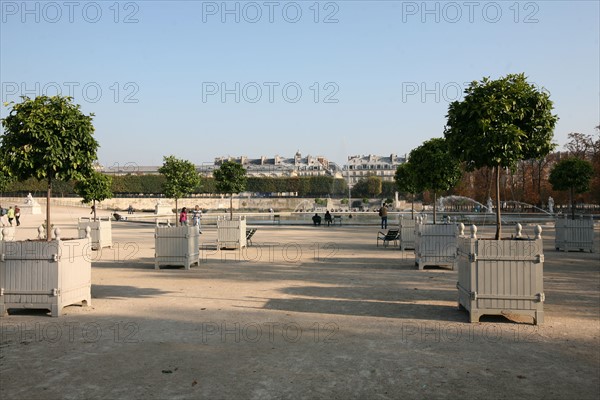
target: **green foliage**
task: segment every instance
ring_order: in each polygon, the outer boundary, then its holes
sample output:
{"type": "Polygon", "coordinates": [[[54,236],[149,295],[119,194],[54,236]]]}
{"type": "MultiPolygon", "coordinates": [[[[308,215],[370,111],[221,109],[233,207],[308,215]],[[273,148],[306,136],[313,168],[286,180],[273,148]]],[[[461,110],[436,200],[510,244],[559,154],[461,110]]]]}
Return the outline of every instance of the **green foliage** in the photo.
{"type": "Polygon", "coordinates": [[[382,184],[381,195],[384,197],[389,197],[394,196],[397,189],[395,182],[385,181],[383,181],[382,184]]]}
{"type": "Polygon", "coordinates": [[[469,171],[483,167],[514,167],[519,160],[543,158],[555,147],[552,143],[553,133],[558,117],[552,114],[553,104],[547,92],[540,91],[532,84],[528,83],[524,74],[511,74],[497,80],[486,78],[479,82],[475,81],[466,89],[464,99],[450,104],[447,116],[447,123],[444,134],[454,155],[465,161],[469,171]]]}
{"type": "Polygon", "coordinates": [[[327,206],[327,201],[326,199],[316,198],[315,198],[314,202],[319,205],[325,206],[326,204],[327,206]]]}
{"type": "Polygon", "coordinates": [[[11,178],[9,178],[0,168],[0,192],[4,192],[11,182],[11,178]]]}
{"type": "MultiPolygon", "coordinates": [[[[97,158],[98,143],[93,136],[94,130],[92,123],[93,114],[85,115],[80,111],[80,106],[73,104],[71,97],[55,96],[40,96],[33,99],[23,96],[20,104],[9,103],[12,107],[7,117],[1,120],[4,131],[0,146],[0,167],[5,174],[21,181],[33,177],[47,182],[47,221],[51,226],[50,200],[53,180],[66,182],[89,177],[94,172],[93,163],[97,158]]],[[[46,237],[50,239],[50,226],[47,226],[46,237]]]]}
{"type": "Polygon", "coordinates": [[[179,159],[174,156],[165,156],[163,164],[158,170],[165,178],[163,185],[163,192],[168,198],[179,199],[192,193],[200,183],[200,178],[193,163],[189,161],[179,159]]]}
{"type": "Polygon", "coordinates": [[[427,141],[410,152],[409,159],[411,166],[409,168],[409,177],[414,177],[414,182],[408,182],[414,184],[413,188],[419,188],[423,190],[430,190],[437,194],[443,191],[449,190],[457,184],[461,176],[460,166],[457,160],[450,154],[446,141],[441,138],[435,138],[427,141]],[[410,173],[411,168],[414,173],[410,173]]]}
{"type": "Polygon", "coordinates": [[[93,162],[97,157],[98,142],[93,137],[92,113],[88,116],[81,113],[79,105],[73,105],[71,97],[53,96],[40,96],[32,100],[23,96],[23,102],[18,104],[11,103],[12,108],[7,117],[1,120],[4,131],[0,148],[0,157],[5,174],[24,180],[32,177],[48,181],[54,179],[65,181],[85,178],[93,173],[93,162]]]}
{"type": "Polygon", "coordinates": [[[77,182],[74,187],[76,193],[83,198],[83,202],[88,203],[97,201],[100,202],[106,199],[112,198],[113,194],[111,190],[112,178],[98,172],[94,172],[91,176],[83,180],[77,182]]]}
{"type": "Polygon", "coordinates": [[[230,194],[243,192],[246,188],[247,181],[246,172],[242,165],[231,161],[226,161],[221,164],[221,166],[212,173],[216,181],[216,188],[219,193],[230,194]]]}
{"type": "Polygon", "coordinates": [[[370,200],[370,199],[365,197],[365,198],[362,199],[362,201],[364,204],[368,204],[370,200]]]}
{"type": "Polygon", "coordinates": [[[544,158],[554,147],[552,141],[553,133],[558,117],[552,114],[553,104],[547,92],[538,90],[533,84],[528,83],[524,74],[510,74],[495,81],[485,77],[481,82],[473,81],[465,91],[464,99],[450,104],[447,116],[447,124],[444,132],[451,152],[465,163],[466,168],[469,172],[482,167],[496,168],[496,240],[501,239],[500,186],[500,169],[505,168],[514,168],[518,161],[523,160],[544,158]]]}
{"type": "Polygon", "coordinates": [[[341,199],[341,204],[346,205],[348,204],[349,200],[345,198],[343,199],[341,199]]]}
{"type": "Polygon", "coordinates": [[[381,178],[374,176],[368,176],[368,177],[360,179],[354,186],[352,190],[354,194],[358,197],[366,197],[373,198],[378,196],[382,191],[382,182],[381,178]]]}
{"type": "Polygon", "coordinates": [[[417,186],[416,174],[412,163],[409,161],[398,166],[394,176],[394,180],[399,192],[414,194],[423,190],[417,186]]]}
{"type": "Polygon", "coordinates": [[[553,190],[561,191],[574,189],[572,190],[576,193],[583,193],[589,190],[589,185],[593,175],[593,167],[590,162],[576,157],[569,157],[558,162],[550,172],[549,181],[553,188],[553,190]]]}

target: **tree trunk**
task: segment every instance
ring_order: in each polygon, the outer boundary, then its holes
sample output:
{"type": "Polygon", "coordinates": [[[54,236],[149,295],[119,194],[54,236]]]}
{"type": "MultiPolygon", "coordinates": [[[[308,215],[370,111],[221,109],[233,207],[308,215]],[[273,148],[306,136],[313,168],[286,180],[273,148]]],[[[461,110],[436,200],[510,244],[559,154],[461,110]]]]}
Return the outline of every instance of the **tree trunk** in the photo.
{"type": "Polygon", "coordinates": [[[233,208],[232,204],[233,194],[232,192],[230,195],[230,219],[232,222],[233,218],[233,208]]]}
{"type": "Polygon", "coordinates": [[[175,221],[175,225],[176,227],[179,226],[179,222],[178,207],[178,200],[179,199],[175,198],[175,217],[176,215],[175,221]]]}
{"type": "Polygon", "coordinates": [[[436,210],[437,198],[437,194],[434,190],[433,207],[433,224],[436,224],[436,210]]]}
{"type": "Polygon", "coordinates": [[[575,212],[574,193],[574,189],[572,186],[569,191],[569,197],[571,205],[571,209],[572,217],[573,221],[575,218],[575,212]]]}
{"type": "Polygon", "coordinates": [[[46,237],[47,241],[51,241],[51,220],[50,205],[50,201],[52,190],[52,183],[51,178],[48,179],[47,194],[46,215],[46,237]]]}
{"type": "Polygon", "coordinates": [[[414,209],[415,195],[414,193],[410,194],[412,195],[412,202],[411,215],[411,219],[415,220],[414,219],[414,209]]]}
{"type": "Polygon", "coordinates": [[[97,221],[96,208],[96,200],[93,200],[93,220],[96,221],[97,221]]]}
{"type": "Polygon", "coordinates": [[[500,166],[497,166],[496,169],[496,221],[497,227],[495,239],[500,241],[501,235],[501,220],[500,197],[500,166]]]}

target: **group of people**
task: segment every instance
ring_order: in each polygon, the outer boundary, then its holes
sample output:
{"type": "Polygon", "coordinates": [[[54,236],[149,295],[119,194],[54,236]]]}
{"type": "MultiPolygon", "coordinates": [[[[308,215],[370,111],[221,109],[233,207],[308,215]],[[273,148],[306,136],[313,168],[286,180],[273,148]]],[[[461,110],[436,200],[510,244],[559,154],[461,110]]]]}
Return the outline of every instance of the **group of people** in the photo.
{"type": "MultiPolygon", "coordinates": [[[[333,220],[332,216],[328,210],[327,210],[324,216],[324,219],[327,224],[327,226],[330,226],[333,221],[333,220]]],[[[319,213],[315,213],[315,214],[312,218],[312,219],[314,226],[320,226],[321,224],[322,218],[317,214],[319,213]]]]}
{"type": "MultiPolygon", "coordinates": [[[[200,205],[196,205],[193,210],[189,212],[193,215],[191,216],[192,222],[192,226],[198,226],[199,230],[201,226],[201,216],[202,212],[199,206],[200,205]]],[[[179,220],[180,224],[185,225],[189,224],[188,223],[188,212],[186,207],[183,207],[180,213],[179,220]]]]}
{"type": "MultiPolygon", "coordinates": [[[[388,210],[385,204],[379,209],[379,215],[381,218],[381,229],[387,229],[388,225],[388,210]]],[[[314,226],[320,226],[322,221],[321,216],[316,212],[312,219],[314,226]]],[[[324,219],[328,226],[333,222],[332,214],[327,210],[324,216],[324,219]]]]}
{"type": "MultiPolygon", "coordinates": [[[[16,204],[15,207],[10,206],[9,209],[6,209],[1,206],[0,207],[0,218],[4,219],[4,216],[6,216],[8,221],[9,226],[13,226],[13,220],[15,220],[16,224],[16,226],[20,226],[20,209],[16,204]]],[[[2,225],[4,225],[4,223],[2,220],[2,225]]]]}

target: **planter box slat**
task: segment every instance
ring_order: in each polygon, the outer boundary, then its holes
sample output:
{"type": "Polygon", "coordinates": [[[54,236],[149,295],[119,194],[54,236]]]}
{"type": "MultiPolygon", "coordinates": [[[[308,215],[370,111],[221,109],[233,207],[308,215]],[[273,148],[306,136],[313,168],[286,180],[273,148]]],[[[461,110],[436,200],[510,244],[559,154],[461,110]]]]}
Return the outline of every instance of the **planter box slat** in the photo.
{"type": "Polygon", "coordinates": [[[459,250],[458,255],[458,273],[459,279],[457,285],[459,293],[459,305],[470,311],[470,319],[472,323],[478,321],[480,316],[486,314],[496,315],[515,314],[521,314],[531,316],[536,324],[543,322],[543,303],[545,299],[543,288],[543,245],[541,237],[529,240],[483,240],[467,237],[461,237],[458,241],[459,250]]]}
{"type": "Polygon", "coordinates": [[[64,306],[82,302],[86,305],[91,305],[91,262],[87,252],[90,246],[89,238],[75,240],[43,242],[0,242],[0,253],[10,255],[3,257],[0,261],[0,316],[4,315],[9,308],[43,308],[50,309],[53,316],[59,316],[64,306]],[[55,257],[56,253],[62,255],[55,257]]]}
{"type": "Polygon", "coordinates": [[[586,251],[593,252],[594,227],[593,218],[574,219],[568,219],[565,215],[565,218],[557,219],[555,225],[556,232],[555,237],[555,247],[557,250],[568,251],[586,251]]]}
{"type": "Polygon", "coordinates": [[[78,228],[79,238],[86,238],[86,228],[88,225],[91,229],[90,233],[91,237],[92,249],[97,250],[106,247],[112,248],[113,243],[112,240],[112,227],[110,217],[99,217],[95,222],[92,218],[84,217],[80,217],[78,224],[78,228]]]}
{"type": "Polygon", "coordinates": [[[217,219],[217,244],[220,249],[241,249],[247,246],[246,239],[246,220],[244,216],[242,216],[232,220],[222,219],[217,219]]]}
{"type": "Polygon", "coordinates": [[[459,233],[458,226],[454,224],[424,224],[418,223],[415,227],[415,243],[414,247],[415,257],[415,262],[419,269],[423,269],[426,266],[447,266],[453,269],[455,268],[457,249],[457,238],[459,233]]]}
{"type": "Polygon", "coordinates": [[[190,269],[191,264],[199,264],[199,231],[197,226],[186,226],[176,227],[161,227],[157,226],[155,232],[155,269],[159,269],[161,265],[184,266],[185,269],[190,269]]]}

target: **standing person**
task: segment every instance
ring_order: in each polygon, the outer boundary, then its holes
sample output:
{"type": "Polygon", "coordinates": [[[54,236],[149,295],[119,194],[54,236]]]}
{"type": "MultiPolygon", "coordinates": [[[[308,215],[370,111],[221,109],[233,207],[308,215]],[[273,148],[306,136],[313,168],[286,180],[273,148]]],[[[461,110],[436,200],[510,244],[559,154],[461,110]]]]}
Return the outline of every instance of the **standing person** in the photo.
{"type": "Polygon", "coordinates": [[[15,217],[15,211],[12,206],[10,206],[8,212],[7,211],[7,216],[10,226],[12,226],[12,221],[15,217]]]}
{"type": "Polygon", "coordinates": [[[192,211],[192,218],[193,226],[198,226],[198,230],[200,231],[201,227],[201,216],[202,212],[198,205],[196,205],[192,211]]]}
{"type": "Polygon", "coordinates": [[[185,207],[183,207],[180,214],[179,221],[181,225],[187,225],[187,208],[185,207]]]}
{"type": "Polygon", "coordinates": [[[383,229],[387,229],[387,222],[388,216],[387,218],[388,212],[387,208],[385,204],[383,204],[383,205],[379,210],[379,215],[381,218],[381,228],[383,229]]]}
{"type": "Polygon", "coordinates": [[[128,208],[128,214],[133,214],[133,206],[130,204],[128,208]]]}
{"type": "Polygon", "coordinates": [[[20,226],[20,209],[17,204],[16,206],[15,204],[15,215],[16,225],[19,226],[20,226]]]}

